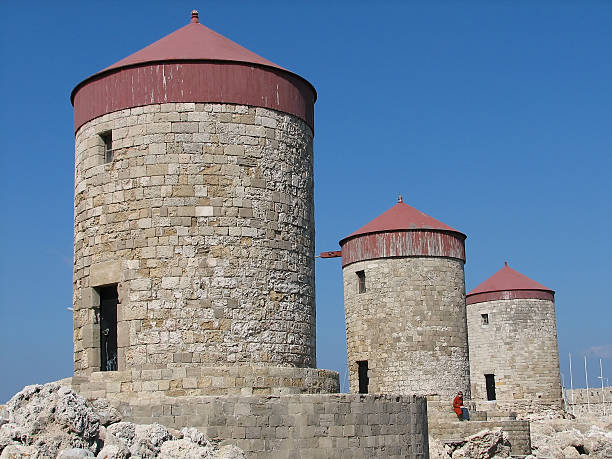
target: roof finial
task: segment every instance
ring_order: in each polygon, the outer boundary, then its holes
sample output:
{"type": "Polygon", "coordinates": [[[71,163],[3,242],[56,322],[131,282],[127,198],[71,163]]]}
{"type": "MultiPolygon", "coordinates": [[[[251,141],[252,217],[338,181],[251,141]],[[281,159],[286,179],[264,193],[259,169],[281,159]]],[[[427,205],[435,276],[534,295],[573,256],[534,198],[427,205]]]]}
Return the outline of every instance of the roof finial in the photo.
{"type": "Polygon", "coordinates": [[[509,262],[505,261],[505,266],[508,267],[508,263],[509,262]]]}
{"type": "Polygon", "coordinates": [[[403,199],[401,194],[398,195],[398,201],[396,202],[400,203],[403,203],[403,199]]]}
{"type": "Polygon", "coordinates": [[[191,23],[199,23],[199,20],[198,11],[194,9],[191,14],[191,16],[192,14],[191,23]]]}

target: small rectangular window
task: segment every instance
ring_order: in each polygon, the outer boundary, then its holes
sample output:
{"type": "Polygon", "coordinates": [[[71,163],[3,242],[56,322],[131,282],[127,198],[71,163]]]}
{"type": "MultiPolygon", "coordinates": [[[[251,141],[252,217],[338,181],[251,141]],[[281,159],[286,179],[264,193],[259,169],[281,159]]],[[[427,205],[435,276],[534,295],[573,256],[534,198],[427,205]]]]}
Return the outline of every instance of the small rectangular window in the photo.
{"type": "Polygon", "coordinates": [[[495,378],[494,374],[485,374],[485,380],[487,396],[487,400],[496,400],[495,383],[495,378]]]}
{"type": "Polygon", "coordinates": [[[368,375],[368,361],[357,361],[358,367],[359,389],[359,393],[366,394],[368,393],[369,378],[368,375]]]}
{"type": "Polygon", "coordinates": [[[113,160],[113,154],[112,135],[112,131],[108,131],[101,134],[99,134],[104,144],[104,163],[111,163],[113,160]]]}
{"type": "Polygon", "coordinates": [[[366,291],[366,282],[365,273],[362,269],[362,271],[355,272],[358,278],[358,293],[365,293],[366,291]]]}
{"type": "Polygon", "coordinates": [[[488,314],[481,314],[482,325],[488,325],[489,323],[489,318],[488,314]]]}

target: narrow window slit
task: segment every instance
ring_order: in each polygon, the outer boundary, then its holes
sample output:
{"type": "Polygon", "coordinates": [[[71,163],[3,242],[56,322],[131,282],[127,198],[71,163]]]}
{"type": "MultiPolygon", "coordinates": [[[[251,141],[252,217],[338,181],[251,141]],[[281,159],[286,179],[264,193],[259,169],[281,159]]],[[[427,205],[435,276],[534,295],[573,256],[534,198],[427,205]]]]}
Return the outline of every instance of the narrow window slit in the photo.
{"type": "Polygon", "coordinates": [[[365,293],[366,291],[366,282],[365,271],[361,270],[362,271],[357,271],[356,274],[358,278],[358,293],[365,293]]]}
{"type": "Polygon", "coordinates": [[[112,131],[106,131],[108,132],[101,133],[100,136],[104,144],[104,163],[111,163],[114,159],[112,139],[112,131]]]}

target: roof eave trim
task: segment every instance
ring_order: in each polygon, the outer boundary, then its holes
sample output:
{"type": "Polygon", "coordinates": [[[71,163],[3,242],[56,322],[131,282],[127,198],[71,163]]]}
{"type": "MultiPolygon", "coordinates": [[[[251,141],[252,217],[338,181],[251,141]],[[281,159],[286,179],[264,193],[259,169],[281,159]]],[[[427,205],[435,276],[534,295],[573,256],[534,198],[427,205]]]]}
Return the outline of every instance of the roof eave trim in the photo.
{"type": "Polygon", "coordinates": [[[466,294],[466,297],[482,294],[493,293],[507,292],[520,291],[538,291],[550,293],[555,294],[555,291],[550,289],[532,288],[514,288],[512,289],[508,289],[490,290],[474,292],[473,291],[466,294]]]}
{"type": "Polygon", "coordinates": [[[120,72],[125,69],[148,66],[154,64],[190,62],[222,63],[238,64],[248,66],[252,66],[288,74],[292,76],[296,77],[304,82],[309,86],[313,93],[314,97],[313,104],[317,99],[317,92],[313,84],[303,77],[295,73],[281,67],[249,62],[218,59],[171,59],[169,60],[155,60],[136,63],[107,69],[96,73],[78,83],[71,92],[70,99],[72,106],[74,106],[74,99],[78,91],[83,87],[89,83],[103,78],[111,74],[120,72]]]}
{"type": "Polygon", "coordinates": [[[340,240],[339,244],[341,247],[350,240],[360,237],[373,234],[391,233],[400,232],[418,232],[427,231],[440,233],[452,235],[457,236],[464,241],[468,238],[466,235],[458,231],[434,228],[411,228],[409,229],[397,229],[387,230],[373,231],[350,235],[340,240]]]}

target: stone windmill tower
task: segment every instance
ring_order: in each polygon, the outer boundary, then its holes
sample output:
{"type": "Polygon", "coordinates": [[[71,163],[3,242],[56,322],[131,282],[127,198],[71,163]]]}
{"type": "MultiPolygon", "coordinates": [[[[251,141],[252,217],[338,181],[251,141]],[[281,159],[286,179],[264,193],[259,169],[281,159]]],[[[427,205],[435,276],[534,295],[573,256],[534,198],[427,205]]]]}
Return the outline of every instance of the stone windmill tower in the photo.
{"type": "MultiPolygon", "coordinates": [[[[314,220],[313,187],[313,118],[316,90],[307,80],[257,55],[200,24],[195,10],[189,24],[77,84],[71,95],[75,115],[74,366],[76,375],[115,370],[154,371],[204,367],[264,367],[259,375],[285,376],[291,385],[300,386],[315,366],[314,220]],[[290,376],[272,368],[298,369],[290,376]]],[[[233,373],[233,384],[242,385],[244,373],[233,373]]],[[[325,376],[337,387],[337,373],[325,376]]],[[[318,385],[316,375],[308,380],[318,385]]]]}
{"type": "Polygon", "coordinates": [[[400,196],[397,204],[358,230],[340,241],[343,271],[348,361],[351,392],[439,395],[447,399],[460,390],[469,395],[469,373],[464,281],[465,235],[437,220],[405,204],[400,196]]]}
{"type": "Polygon", "coordinates": [[[528,412],[545,407],[561,408],[562,399],[554,301],[554,291],[542,285],[506,265],[466,295],[472,394],[473,400],[487,400],[501,409],[528,412]]]}

